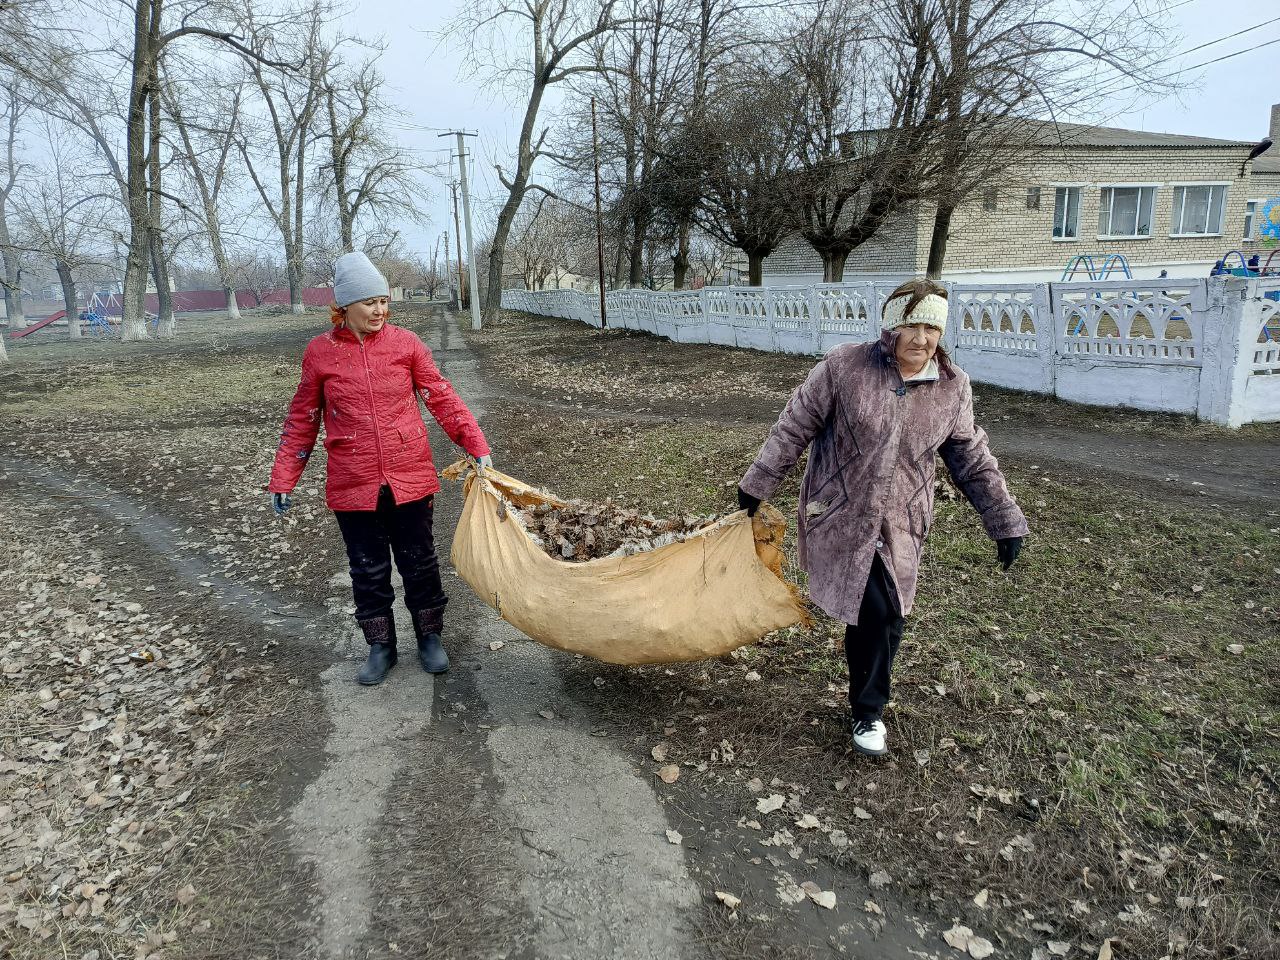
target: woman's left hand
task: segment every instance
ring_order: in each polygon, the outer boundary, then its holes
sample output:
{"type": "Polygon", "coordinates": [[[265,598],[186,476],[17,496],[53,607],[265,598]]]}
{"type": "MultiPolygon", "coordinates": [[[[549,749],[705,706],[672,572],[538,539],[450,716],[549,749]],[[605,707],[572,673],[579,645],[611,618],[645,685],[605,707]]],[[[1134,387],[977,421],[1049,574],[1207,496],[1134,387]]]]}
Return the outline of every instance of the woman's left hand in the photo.
{"type": "Polygon", "coordinates": [[[998,540],[997,545],[998,558],[1003,570],[1008,571],[1019,556],[1023,543],[1023,537],[1011,537],[998,540]]]}
{"type": "Polygon", "coordinates": [[[472,464],[482,471],[492,469],[492,460],[490,455],[484,455],[478,458],[474,457],[470,457],[472,464]]]}

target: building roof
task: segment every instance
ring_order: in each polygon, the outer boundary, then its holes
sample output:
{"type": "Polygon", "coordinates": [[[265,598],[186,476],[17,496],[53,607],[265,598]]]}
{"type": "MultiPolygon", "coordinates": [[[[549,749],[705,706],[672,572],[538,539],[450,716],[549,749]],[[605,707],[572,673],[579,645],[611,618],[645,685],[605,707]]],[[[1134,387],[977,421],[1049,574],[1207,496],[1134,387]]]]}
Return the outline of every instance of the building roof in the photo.
{"type": "Polygon", "coordinates": [[[1273,145],[1270,149],[1255,159],[1252,168],[1253,174],[1280,174],[1280,142],[1273,145]]]}
{"type": "MultiPolygon", "coordinates": [[[[1238,148],[1251,149],[1258,142],[1221,139],[1179,134],[1161,133],[1048,121],[1035,121],[1040,127],[1035,138],[1047,144],[1060,144],[1064,146],[1099,147],[1187,148],[1238,148]]],[[[1277,152],[1275,147],[1265,157],[1277,152]]]]}

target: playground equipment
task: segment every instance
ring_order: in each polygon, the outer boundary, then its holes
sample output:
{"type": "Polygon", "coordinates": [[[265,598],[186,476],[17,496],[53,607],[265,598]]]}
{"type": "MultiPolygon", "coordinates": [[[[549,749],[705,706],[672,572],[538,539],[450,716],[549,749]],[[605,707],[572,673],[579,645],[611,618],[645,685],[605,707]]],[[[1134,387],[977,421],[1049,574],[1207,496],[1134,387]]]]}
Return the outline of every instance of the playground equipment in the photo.
{"type": "Polygon", "coordinates": [[[1211,271],[1210,276],[1229,275],[1243,277],[1252,277],[1260,275],[1255,268],[1250,266],[1242,251],[1235,249],[1229,251],[1217,261],[1211,271]],[[1233,256],[1240,262],[1238,267],[1229,266],[1229,261],[1233,256]]]}
{"type": "Polygon", "coordinates": [[[1096,281],[1108,279],[1113,272],[1122,273],[1124,279],[1132,279],[1132,274],[1125,255],[1119,254],[1097,255],[1104,257],[1100,267],[1096,262],[1095,255],[1075,255],[1064,269],[1061,280],[1065,282],[1074,279],[1077,270],[1084,269],[1089,280],[1096,281]]]}
{"type": "Polygon", "coordinates": [[[55,322],[65,317],[67,311],[59,311],[44,319],[22,329],[16,330],[10,330],[8,334],[8,339],[18,339],[50,325],[55,322]]]}
{"type": "Polygon", "coordinates": [[[115,328],[107,316],[91,309],[82,313],[80,318],[89,324],[89,332],[95,335],[113,337],[117,334],[115,328]]]}

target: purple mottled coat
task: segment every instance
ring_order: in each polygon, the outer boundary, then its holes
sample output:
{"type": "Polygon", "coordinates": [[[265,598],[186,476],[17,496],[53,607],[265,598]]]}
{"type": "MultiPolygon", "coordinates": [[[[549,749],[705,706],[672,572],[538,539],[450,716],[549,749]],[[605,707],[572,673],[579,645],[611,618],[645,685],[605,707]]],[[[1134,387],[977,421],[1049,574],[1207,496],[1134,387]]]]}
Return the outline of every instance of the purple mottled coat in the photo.
{"type": "Polygon", "coordinates": [[[939,380],[905,385],[894,355],[897,334],[887,331],[877,343],[841,345],[829,352],[794,393],[740,485],[744,491],[763,500],[772,496],[810,443],[812,448],[800,495],[798,526],[800,555],[812,600],[833,618],[855,625],[877,548],[894,581],[902,615],[909,613],[915,596],[921,551],[933,516],[935,461],[939,453],[955,482],[979,514],[992,540],[1027,535],[1026,519],[1008,489],[982,429],[975,426],[969,376],[939,356],[939,380]]]}

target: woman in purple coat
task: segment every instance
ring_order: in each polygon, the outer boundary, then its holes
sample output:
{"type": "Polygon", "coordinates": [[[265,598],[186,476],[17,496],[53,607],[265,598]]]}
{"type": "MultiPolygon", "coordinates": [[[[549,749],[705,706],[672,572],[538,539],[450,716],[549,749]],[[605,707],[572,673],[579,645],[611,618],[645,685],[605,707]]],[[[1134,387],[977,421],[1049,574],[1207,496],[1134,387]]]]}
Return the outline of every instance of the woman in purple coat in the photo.
{"type": "Polygon", "coordinates": [[[970,381],[939,345],[949,312],[945,287],[917,278],[899,286],[884,302],[882,338],[868,344],[845,344],[831,350],[794,393],[739,486],[739,504],[753,514],[761,502],[773,495],[806,449],[813,445],[800,493],[798,528],[800,562],[807,572],[811,599],[830,616],[846,623],[845,647],[849,671],[854,748],[872,756],[886,753],[883,710],[890,698],[890,670],[914,599],[922,547],[932,519],[936,457],[940,454],[953,480],[979,514],[1005,571],[1015,562],[1029,526],[1007,487],[983,430],[975,426],[970,381]]]}

